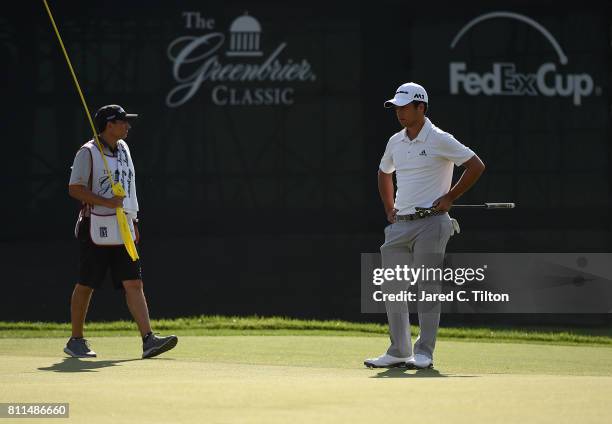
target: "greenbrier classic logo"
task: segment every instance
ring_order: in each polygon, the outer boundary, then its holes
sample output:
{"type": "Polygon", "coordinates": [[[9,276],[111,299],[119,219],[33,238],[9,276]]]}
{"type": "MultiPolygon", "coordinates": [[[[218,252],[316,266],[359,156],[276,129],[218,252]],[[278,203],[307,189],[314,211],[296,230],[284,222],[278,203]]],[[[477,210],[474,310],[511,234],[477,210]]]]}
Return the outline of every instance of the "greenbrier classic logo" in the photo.
{"type": "MultiPolygon", "coordinates": [[[[205,82],[215,83],[210,92],[212,102],[219,106],[249,106],[292,105],[295,101],[293,88],[286,83],[304,83],[316,81],[316,77],[308,60],[280,59],[287,46],[287,42],[282,42],[267,55],[264,50],[261,25],[257,19],[246,12],[231,23],[228,38],[223,32],[211,32],[201,35],[180,36],[170,43],[167,50],[167,55],[172,64],[172,75],[177,84],[166,96],[166,106],[173,108],[181,106],[190,100],[205,82]],[[244,87],[245,82],[254,85],[244,87]]],[[[183,12],[185,28],[191,30],[213,30],[216,24],[214,19],[207,19],[198,12],[183,12]]]]}

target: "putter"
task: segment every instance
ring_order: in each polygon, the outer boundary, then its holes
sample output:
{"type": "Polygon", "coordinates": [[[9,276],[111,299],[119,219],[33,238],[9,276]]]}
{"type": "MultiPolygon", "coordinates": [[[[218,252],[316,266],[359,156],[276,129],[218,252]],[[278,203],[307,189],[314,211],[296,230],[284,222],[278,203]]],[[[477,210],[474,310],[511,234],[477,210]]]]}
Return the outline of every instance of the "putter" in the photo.
{"type": "MultiPolygon", "coordinates": [[[[451,209],[455,208],[470,209],[510,209],[515,208],[515,203],[507,202],[502,203],[495,203],[473,204],[466,204],[452,205],[451,209]]],[[[425,208],[417,207],[415,209],[417,214],[421,217],[429,216],[436,213],[435,207],[433,206],[429,208],[425,208]]]]}

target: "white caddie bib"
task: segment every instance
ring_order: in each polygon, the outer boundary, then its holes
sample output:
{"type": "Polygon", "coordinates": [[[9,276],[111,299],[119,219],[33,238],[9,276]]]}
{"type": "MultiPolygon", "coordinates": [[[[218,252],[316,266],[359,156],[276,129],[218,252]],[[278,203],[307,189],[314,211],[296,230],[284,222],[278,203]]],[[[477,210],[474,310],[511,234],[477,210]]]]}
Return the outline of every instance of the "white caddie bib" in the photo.
{"type": "MultiPolygon", "coordinates": [[[[119,228],[115,209],[111,209],[100,205],[94,205],[90,207],[90,236],[93,243],[102,246],[119,246],[124,244],[119,228]]],[[[90,151],[92,160],[91,191],[96,194],[103,197],[109,198],[113,197],[111,181],[108,175],[99,149],[94,142],[89,142],[84,145],[90,151]]],[[[107,163],[109,168],[114,174],[113,178],[115,182],[120,181],[117,157],[105,155],[107,163]]],[[[135,239],[135,234],[134,225],[132,219],[127,219],[133,239],[135,239]]],[[[119,148],[118,155],[123,153],[119,148]]],[[[129,184],[133,183],[130,179],[129,184]]]]}

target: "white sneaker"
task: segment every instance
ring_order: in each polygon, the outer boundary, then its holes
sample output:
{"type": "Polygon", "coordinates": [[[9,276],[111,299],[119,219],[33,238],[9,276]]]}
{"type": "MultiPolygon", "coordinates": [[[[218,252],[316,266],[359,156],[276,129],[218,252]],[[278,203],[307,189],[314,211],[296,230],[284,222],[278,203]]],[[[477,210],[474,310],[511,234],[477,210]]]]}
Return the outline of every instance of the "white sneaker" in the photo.
{"type": "Polygon", "coordinates": [[[407,360],[407,367],[414,369],[418,369],[433,368],[433,364],[432,359],[425,355],[421,354],[416,354],[407,360]]]}
{"type": "Polygon", "coordinates": [[[364,360],[364,365],[369,368],[388,368],[401,367],[405,366],[407,361],[413,357],[399,358],[386,354],[386,353],[376,358],[372,358],[364,360]]]}

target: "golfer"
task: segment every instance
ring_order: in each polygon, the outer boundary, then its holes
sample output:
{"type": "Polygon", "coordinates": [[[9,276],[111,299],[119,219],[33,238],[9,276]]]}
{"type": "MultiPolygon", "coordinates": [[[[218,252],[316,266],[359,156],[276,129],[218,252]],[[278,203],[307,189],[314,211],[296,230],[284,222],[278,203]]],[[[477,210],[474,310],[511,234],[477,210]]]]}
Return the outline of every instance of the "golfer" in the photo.
{"type": "Polygon", "coordinates": [[[108,105],[98,109],[94,119],[109,171],[114,172],[113,181],[120,182],[126,193],[125,197],[114,196],[111,189],[111,182],[101,153],[95,140],[91,140],[80,148],[75,157],[69,183],[69,195],[83,203],[75,229],[75,235],[79,241],[80,251],[79,281],[74,288],[71,300],[72,335],[63,351],[71,356],[80,358],[96,357],[96,352],[92,351],[87,340],[83,338],[83,327],[90,300],[94,289],[100,288],[109,270],[115,290],[124,291],[128,307],[141,333],[143,344],[143,359],[156,356],[175,347],[178,341],[176,336],[161,337],[152,333],[146,299],[144,295],[140,261],[133,261],[123,244],[117,224],[116,207],[124,207],[135,242],[139,240],[137,221],[138,204],[136,194],[135,171],[128,146],[124,141],[130,128],[129,120],[136,118],[136,114],[127,114],[123,108],[117,105],[108,105]]]}
{"type": "MultiPolygon", "coordinates": [[[[381,248],[383,267],[392,267],[400,261],[418,268],[422,266],[435,268],[442,266],[446,245],[450,237],[458,227],[457,222],[449,217],[448,212],[454,201],[466,192],[479,178],[486,166],[473,151],[433,124],[426,116],[429,101],[427,93],[421,85],[411,82],[400,85],[394,97],[383,104],[388,108],[394,107],[397,118],[403,129],[389,139],[378,170],[378,187],[389,224],[385,229],[385,241],[381,248]],[[463,166],[465,170],[455,185],[451,188],[453,165],[463,166]],[[397,190],[394,197],[393,172],[396,172],[397,190]],[[422,208],[431,209],[424,214],[422,208]]],[[[368,359],[363,363],[368,367],[383,368],[402,366],[419,369],[433,366],[434,351],[440,315],[440,302],[418,310],[420,332],[413,349],[411,342],[409,316],[406,302],[398,306],[398,302],[385,302],[387,314],[391,344],[386,353],[376,358],[368,359]]],[[[417,284],[418,290],[430,293],[440,293],[442,282],[419,280],[417,284]]]]}

